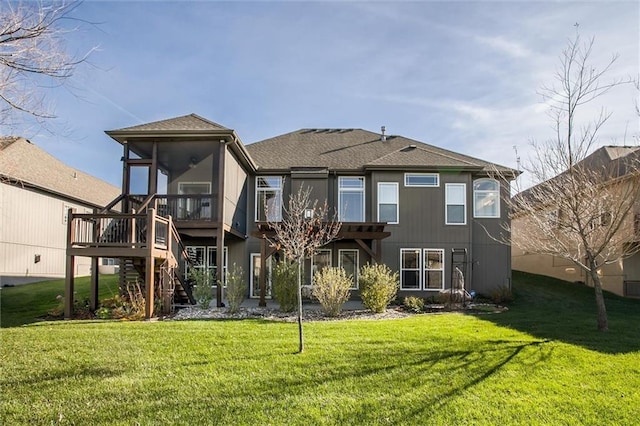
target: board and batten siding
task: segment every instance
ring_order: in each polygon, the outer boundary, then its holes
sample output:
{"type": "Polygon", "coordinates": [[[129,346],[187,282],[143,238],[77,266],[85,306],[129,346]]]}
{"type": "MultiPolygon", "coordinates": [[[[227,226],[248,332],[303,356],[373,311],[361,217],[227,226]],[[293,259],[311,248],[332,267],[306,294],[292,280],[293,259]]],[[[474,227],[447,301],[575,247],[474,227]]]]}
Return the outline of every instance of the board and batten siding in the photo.
{"type": "MultiPolygon", "coordinates": [[[[0,184],[0,275],[5,283],[11,283],[10,277],[28,278],[32,277],[63,278],[65,274],[65,261],[67,232],[66,213],[67,208],[75,208],[77,212],[88,213],[93,210],[80,204],[61,199],[42,193],[7,184],[0,184]]],[[[90,258],[76,257],[75,276],[85,276],[90,274],[90,258]]]]}
{"type": "Polygon", "coordinates": [[[246,233],[247,228],[246,224],[247,220],[247,204],[248,184],[247,173],[227,146],[224,175],[224,197],[225,201],[224,210],[224,223],[241,232],[246,233]]]}

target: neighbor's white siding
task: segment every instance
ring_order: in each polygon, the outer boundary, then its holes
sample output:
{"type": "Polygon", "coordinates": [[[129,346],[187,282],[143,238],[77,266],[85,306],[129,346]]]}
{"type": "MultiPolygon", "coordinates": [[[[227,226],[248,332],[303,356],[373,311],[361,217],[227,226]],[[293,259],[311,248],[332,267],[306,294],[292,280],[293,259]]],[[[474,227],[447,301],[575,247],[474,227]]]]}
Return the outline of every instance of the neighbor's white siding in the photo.
{"type": "MultiPolygon", "coordinates": [[[[92,210],[80,204],[66,201],[14,185],[0,184],[0,276],[19,277],[46,277],[65,278],[65,258],[67,225],[66,224],[66,208],[75,208],[77,212],[88,213],[92,210]],[[36,255],[40,255],[39,262],[36,262],[36,255]]],[[[77,257],[75,264],[75,276],[90,275],[90,258],[77,257]]]]}

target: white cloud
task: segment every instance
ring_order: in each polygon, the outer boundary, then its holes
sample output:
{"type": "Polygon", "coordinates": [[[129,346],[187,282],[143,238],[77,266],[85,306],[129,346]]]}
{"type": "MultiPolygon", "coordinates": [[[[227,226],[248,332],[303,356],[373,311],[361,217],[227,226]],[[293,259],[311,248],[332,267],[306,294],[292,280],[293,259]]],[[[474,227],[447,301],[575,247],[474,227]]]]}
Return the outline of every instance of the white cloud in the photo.
{"type": "Polygon", "coordinates": [[[508,40],[503,37],[499,36],[488,37],[484,36],[475,36],[474,39],[477,42],[514,58],[523,58],[531,56],[531,51],[523,45],[512,40],[508,40]]]}

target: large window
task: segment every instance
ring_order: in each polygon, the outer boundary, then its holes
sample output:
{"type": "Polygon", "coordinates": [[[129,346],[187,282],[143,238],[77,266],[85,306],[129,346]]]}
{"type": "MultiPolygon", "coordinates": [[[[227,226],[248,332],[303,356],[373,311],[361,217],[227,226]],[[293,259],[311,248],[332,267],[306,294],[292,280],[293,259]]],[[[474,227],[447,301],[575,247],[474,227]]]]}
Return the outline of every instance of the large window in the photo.
{"type": "Polygon", "coordinates": [[[339,199],[338,203],[339,215],[339,220],[343,222],[364,222],[365,218],[365,188],[364,177],[339,177],[339,199]]]}
{"type": "Polygon", "coordinates": [[[479,218],[500,218],[500,187],[499,182],[493,179],[479,179],[474,181],[473,185],[474,191],[474,217],[479,218]]]}
{"type": "Polygon", "coordinates": [[[430,290],[434,289],[439,290],[444,288],[444,250],[440,249],[424,249],[423,255],[424,263],[423,261],[424,269],[424,290],[430,290]]]}
{"type": "Polygon", "coordinates": [[[378,185],[378,222],[386,222],[392,224],[397,224],[398,222],[399,209],[398,198],[398,183],[390,182],[380,182],[378,185]]]}
{"type": "Polygon", "coordinates": [[[351,289],[358,289],[358,280],[359,258],[359,250],[355,249],[340,249],[339,252],[338,266],[344,269],[347,276],[352,276],[353,278],[351,289]]]}
{"type": "Polygon", "coordinates": [[[445,223],[448,225],[462,225],[466,224],[466,184],[462,183],[446,183],[445,188],[446,192],[445,196],[446,208],[446,218],[445,223]]]}
{"type": "Polygon", "coordinates": [[[279,222],[282,218],[282,177],[278,176],[258,176],[256,179],[256,209],[255,220],[259,222],[279,222]]]}
{"type": "Polygon", "coordinates": [[[404,186],[411,187],[439,187],[439,173],[405,173],[404,179],[405,179],[404,186]]]}
{"type": "Polygon", "coordinates": [[[409,249],[401,249],[400,254],[401,258],[400,279],[400,286],[401,290],[440,290],[444,288],[444,249],[429,249],[411,248],[409,249]]]}

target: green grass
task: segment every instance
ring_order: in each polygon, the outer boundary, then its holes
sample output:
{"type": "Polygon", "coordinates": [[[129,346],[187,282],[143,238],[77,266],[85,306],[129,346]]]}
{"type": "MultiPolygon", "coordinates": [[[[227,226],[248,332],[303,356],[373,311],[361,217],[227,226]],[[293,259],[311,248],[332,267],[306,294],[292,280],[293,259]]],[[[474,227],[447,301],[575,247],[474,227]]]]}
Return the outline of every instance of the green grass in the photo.
{"type": "Polygon", "coordinates": [[[517,273],[514,283],[517,298],[507,313],[468,315],[454,313],[421,315],[399,320],[325,322],[305,323],[306,351],[297,355],[297,329],[295,324],[253,320],[235,321],[163,321],[147,322],[97,321],[41,322],[0,330],[2,344],[0,349],[2,398],[0,414],[4,424],[102,424],[107,425],[214,424],[548,424],[637,424],[640,401],[640,338],[634,341],[640,318],[639,301],[608,298],[612,330],[605,334],[595,332],[594,310],[572,300],[554,301],[570,294],[586,302],[592,290],[517,273]]]}
{"type": "MultiPolygon", "coordinates": [[[[57,300],[57,296],[64,296],[64,279],[2,288],[0,292],[0,327],[12,327],[35,322],[46,316],[49,311],[61,305],[61,300],[57,300]]],[[[99,280],[99,298],[104,299],[118,294],[118,275],[100,275],[99,280]]],[[[90,287],[90,277],[77,277],[75,281],[75,299],[80,301],[89,297],[90,287]]]]}

